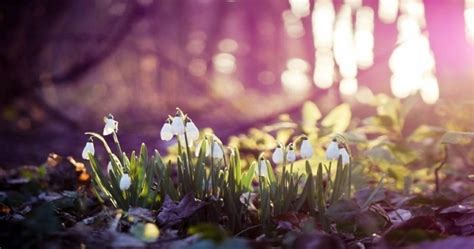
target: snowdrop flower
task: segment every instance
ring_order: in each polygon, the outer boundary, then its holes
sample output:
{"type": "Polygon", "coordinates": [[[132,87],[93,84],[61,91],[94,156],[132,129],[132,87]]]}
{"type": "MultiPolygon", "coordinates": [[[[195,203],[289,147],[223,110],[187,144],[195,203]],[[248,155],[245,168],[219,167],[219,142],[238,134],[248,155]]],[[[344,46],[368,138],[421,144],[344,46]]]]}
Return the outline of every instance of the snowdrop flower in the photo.
{"type": "Polygon", "coordinates": [[[287,153],[286,157],[287,161],[291,163],[295,161],[296,159],[296,154],[292,144],[290,144],[287,153]]]}
{"type": "Polygon", "coordinates": [[[261,177],[268,177],[268,171],[267,164],[265,158],[261,157],[259,161],[258,166],[256,169],[256,174],[261,177]]]}
{"type": "Polygon", "coordinates": [[[192,140],[193,141],[197,140],[199,137],[199,131],[198,129],[192,120],[188,118],[188,121],[186,122],[185,129],[188,139],[192,140]]]}
{"type": "Polygon", "coordinates": [[[257,211],[257,209],[254,203],[257,199],[258,194],[250,192],[245,192],[247,193],[242,193],[239,199],[242,204],[247,205],[248,209],[249,210],[253,210],[257,211]]]}
{"type": "Polygon", "coordinates": [[[343,157],[342,158],[342,164],[344,165],[349,164],[350,160],[350,156],[346,149],[344,148],[340,148],[339,151],[339,156],[343,157]]]}
{"type": "Polygon", "coordinates": [[[184,134],[185,130],[185,127],[183,119],[180,115],[176,115],[172,120],[171,124],[172,130],[172,132],[176,135],[180,135],[184,134]]]}
{"type": "Polygon", "coordinates": [[[307,158],[311,158],[313,154],[313,148],[311,144],[307,138],[304,138],[301,144],[300,153],[301,153],[301,157],[307,159],[307,158]]]}
{"type": "Polygon", "coordinates": [[[86,160],[89,160],[89,153],[93,155],[95,154],[95,150],[94,146],[93,141],[91,138],[86,144],[83,150],[82,154],[82,158],[86,160]]]}
{"type": "Polygon", "coordinates": [[[339,155],[339,150],[338,143],[334,138],[329,144],[326,150],[326,158],[329,160],[337,160],[337,159],[339,155]]]}
{"type": "Polygon", "coordinates": [[[123,174],[120,180],[119,185],[119,186],[122,191],[127,190],[130,188],[131,184],[131,179],[129,175],[130,174],[124,173],[126,174],[123,174]]]}
{"type": "Polygon", "coordinates": [[[212,153],[212,157],[216,159],[222,159],[224,156],[224,152],[223,150],[217,141],[218,140],[214,140],[214,141],[211,148],[212,153]]]}
{"type": "Polygon", "coordinates": [[[272,159],[275,164],[279,164],[283,163],[284,159],[284,153],[281,145],[278,145],[275,149],[272,155],[272,159]]]}
{"type": "Polygon", "coordinates": [[[106,136],[118,131],[118,122],[114,120],[114,117],[110,114],[109,113],[108,117],[104,117],[105,126],[104,127],[103,131],[103,135],[106,136]]]}
{"type": "Polygon", "coordinates": [[[173,137],[173,130],[171,125],[171,121],[169,118],[163,125],[161,129],[160,134],[161,140],[166,141],[170,141],[173,137]]]}

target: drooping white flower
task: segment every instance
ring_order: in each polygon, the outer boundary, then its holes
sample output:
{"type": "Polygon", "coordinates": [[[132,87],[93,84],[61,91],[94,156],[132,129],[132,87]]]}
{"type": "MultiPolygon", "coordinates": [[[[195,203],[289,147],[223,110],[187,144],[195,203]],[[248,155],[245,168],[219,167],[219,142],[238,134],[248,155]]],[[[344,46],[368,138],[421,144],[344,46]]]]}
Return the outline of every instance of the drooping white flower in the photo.
{"type": "Polygon", "coordinates": [[[89,160],[89,153],[93,155],[95,154],[95,150],[94,145],[92,141],[93,140],[89,140],[86,144],[82,152],[82,158],[86,160],[89,160]]]}
{"type": "Polygon", "coordinates": [[[331,141],[327,147],[326,152],[326,158],[329,160],[337,160],[337,159],[339,155],[339,147],[338,143],[335,139],[331,141]]]}
{"type": "Polygon", "coordinates": [[[181,135],[184,134],[185,130],[185,127],[183,119],[181,116],[178,115],[174,117],[173,118],[171,123],[172,129],[173,134],[177,135],[181,135]]]}
{"type": "Polygon", "coordinates": [[[170,141],[173,137],[173,130],[171,125],[170,120],[167,120],[163,125],[161,129],[160,134],[161,140],[166,141],[170,141]]]}
{"type": "Polygon", "coordinates": [[[246,205],[249,210],[257,210],[256,205],[255,207],[254,203],[257,199],[258,194],[256,193],[248,192],[244,192],[246,193],[242,193],[239,199],[242,204],[246,205]]]}
{"type": "Polygon", "coordinates": [[[272,159],[275,164],[279,164],[283,163],[284,159],[284,153],[282,148],[281,145],[278,145],[275,149],[272,155],[272,159]]]}
{"type": "Polygon", "coordinates": [[[259,159],[258,166],[256,169],[256,174],[261,177],[268,177],[268,170],[266,161],[263,157],[259,159]]]}
{"type": "Polygon", "coordinates": [[[131,184],[131,179],[129,175],[130,174],[124,173],[126,174],[123,174],[120,180],[119,185],[119,186],[122,191],[127,190],[130,188],[131,184]]]}
{"type": "Polygon", "coordinates": [[[346,149],[344,148],[340,148],[339,151],[339,156],[341,156],[342,160],[342,164],[344,165],[349,164],[350,160],[350,156],[346,149]]]}
{"type": "Polygon", "coordinates": [[[197,127],[192,120],[189,119],[187,123],[186,121],[185,129],[188,139],[189,139],[193,141],[199,139],[199,131],[197,127]]]}
{"type": "Polygon", "coordinates": [[[216,159],[222,159],[224,156],[224,152],[223,150],[217,141],[218,140],[215,140],[212,145],[211,148],[212,153],[212,157],[216,159]]]}
{"type": "Polygon", "coordinates": [[[103,135],[106,136],[118,131],[118,121],[114,120],[113,116],[110,113],[109,116],[104,118],[105,125],[103,131],[103,135]]]}
{"type": "Polygon", "coordinates": [[[290,145],[288,150],[286,156],[287,161],[291,163],[295,161],[296,159],[296,154],[294,149],[292,145],[290,145]]]}
{"type": "Polygon", "coordinates": [[[302,140],[300,151],[301,157],[307,159],[307,158],[311,158],[313,154],[313,148],[311,144],[307,138],[306,138],[302,140]]]}

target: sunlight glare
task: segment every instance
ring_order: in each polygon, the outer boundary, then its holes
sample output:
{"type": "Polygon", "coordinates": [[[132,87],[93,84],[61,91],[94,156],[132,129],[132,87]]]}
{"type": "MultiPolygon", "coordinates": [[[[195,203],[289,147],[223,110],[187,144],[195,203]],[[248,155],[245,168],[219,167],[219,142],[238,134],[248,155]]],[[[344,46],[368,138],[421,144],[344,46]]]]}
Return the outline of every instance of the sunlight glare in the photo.
{"type": "Polygon", "coordinates": [[[379,0],[378,15],[381,21],[385,23],[391,23],[395,22],[396,19],[398,14],[398,0],[379,0]]]}
{"type": "Polygon", "coordinates": [[[236,62],[235,58],[232,54],[226,53],[217,53],[213,58],[213,63],[215,70],[221,73],[226,74],[230,74],[234,72],[236,68],[236,62]]]}
{"type": "Polygon", "coordinates": [[[439,89],[438,82],[435,76],[434,75],[430,75],[428,76],[423,78],[422,86],[420,90],[420,93],[423,101],[427,104],[432,104],[436,103],[439,98],[439,89]]]}
{"type": "Polygon", "coordinates": [[[465,3],[464,17],[465,21],[465,31],[467,40],[473,45],[474,45],[474,0],[466,0],[465,3]]]}
{"type": "Polygon", "coordinates": [[[345,78],[340,81],[339,90],[342,95],[346,95],[350,96],[356,94],[358,87],[358,82],[356,78],[345,78]]]}

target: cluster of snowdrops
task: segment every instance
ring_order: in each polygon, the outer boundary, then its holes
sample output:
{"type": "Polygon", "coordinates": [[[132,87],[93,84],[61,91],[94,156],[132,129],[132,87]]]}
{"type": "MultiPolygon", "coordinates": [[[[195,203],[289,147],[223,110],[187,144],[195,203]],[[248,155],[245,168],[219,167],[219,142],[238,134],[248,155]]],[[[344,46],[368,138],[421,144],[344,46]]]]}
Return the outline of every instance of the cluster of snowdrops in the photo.
{"type": "Polygon", "coordinates": [[[225,147],[218,137],[213,134],[202,134],[190,117],[177,108],[176,114],[168,118],[161,128],[160,137],[165,141],[176,139],[178,150],[177,160],[165,162],[157,150],[150,158],[146,146],[142,145],[139,155],[133,152],[128,156],[122,151],[118,138],[118,123],[111,114],[103,119],[105,124],[102,135],[88,131],[89,140],[83,150],[82,157],[91,163],[94,189],[99,199],[110,201],[115,207],[127,210],[132,207],[160,208],[168,197],[178,201],[189,193],[201,200],[221,198],[230,217],[231,227],[236,231],[242,228],[242,207],[256,210],[254,202],[257,195],[259,199],[258,215],[262,222],[275,215],[290,211],[298,211],[306,203],[314,210],[319,209],[321,214],[323,206],[317,208],[312,200],[317,199],[319,203],[333,202],[350,195],[350,170],[351,159],[349,148],[337,135],[327,146],[326,155],[328,162],[324,166],[330,186],[322,190],[322,164],[320,163],[314,178],[308,159],[313,156],[313,147],[305,135],[298,136],[288,145],[278,144],[272,154],[271,158],[275,166],[281,166],[278,176],[263,153],[244,170],[241,164],[238,148],[225,147]],[[94,142],[97,138],[102,142],[108,154],[107,175],[102,172],[99,160],[95,156],[94,142]],[[306,160],[307,168],[306,175],[293,172],[293,164],[297,159],[297,149],[299,145],[299,157],[306,160]],[[118,153],[113,153],[104,137],[112,135],[118,153]],[[336,176],[331,179],[331,165],[334,160],[337,164],[336,176]],[[258,179],[257,184],[253,183],[256,175],[258,179]]]}

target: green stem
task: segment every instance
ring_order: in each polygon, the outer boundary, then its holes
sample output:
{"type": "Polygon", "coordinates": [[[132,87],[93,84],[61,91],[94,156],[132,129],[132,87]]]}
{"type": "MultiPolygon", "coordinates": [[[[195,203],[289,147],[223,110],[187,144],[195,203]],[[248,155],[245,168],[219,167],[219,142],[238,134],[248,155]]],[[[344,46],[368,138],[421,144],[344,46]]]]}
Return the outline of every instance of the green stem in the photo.
{"type": "MultiPolygon", "coordinates": [[[[120,157],[123,157],[123,151],[122,151],[120,143],[118,139],[117,133],[114,130],[113,135],[114,143],[116,144],[118,152],[120,155],[120,157]]],[[[122,162],[123,164],[123,161],[122,162]]]]}

